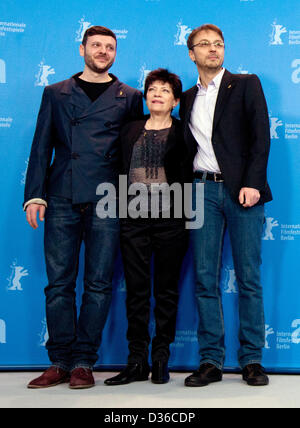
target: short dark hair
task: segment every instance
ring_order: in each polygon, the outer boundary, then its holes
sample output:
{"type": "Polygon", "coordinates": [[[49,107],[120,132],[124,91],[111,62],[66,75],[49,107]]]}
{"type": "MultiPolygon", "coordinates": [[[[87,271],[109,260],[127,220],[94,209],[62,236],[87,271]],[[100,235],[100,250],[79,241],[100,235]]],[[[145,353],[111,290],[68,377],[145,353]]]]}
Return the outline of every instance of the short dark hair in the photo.
{"type": "Polygon", "coordinates": [[[85,31],[82,41],[82,45],[85,46],[87,42],[88,37],[92,36],[97,35],[111,36],[116,42],[117,44],[117,39],[115,33],[111,30],[105,27],[101,26],[92,26],[85,31]]]}
{"type": "Polygon", "coordinates": [[[190,34],[187,41],[187,45],[189,50],[191,50],[193,49],[194,39],[197,34],[202,31],[208,31],[208,30],[216,32],[220,36],[224,43],[224,37],[222,32],[220,28],[215,25],[211,24],[204,24],[194,29],[190,34]]]}
{"type": "Polygon", "coordinates": [[[170,72],[166,69],[160,68],[157,69],[152,71],[147,75],[145,82],[144,94],[144,98],[146,98],[148,89],[151,84],[156,81],[161,81],[164,83],[169,83],[172,89],[173,93],[175,99],[179,99],[182,93],[182,83],[179,77],[175,74],[170,72]]]}

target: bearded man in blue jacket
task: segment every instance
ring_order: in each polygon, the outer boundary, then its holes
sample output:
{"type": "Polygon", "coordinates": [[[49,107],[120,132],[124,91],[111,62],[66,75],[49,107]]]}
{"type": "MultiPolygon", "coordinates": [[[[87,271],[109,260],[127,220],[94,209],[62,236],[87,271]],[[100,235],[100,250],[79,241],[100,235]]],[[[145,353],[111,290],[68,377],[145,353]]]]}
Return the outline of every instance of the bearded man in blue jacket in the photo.
{"type": "Polygon", "coordinates": [[[38,227],[37,216],[45,222],[44,242],[48,284],[45,290],[47,323],[49,338],[46,346],[52,366],[40,376],[29,383],[28,388],[43,388],[53,386],[70,380],[70,388],[75,389],[91,387],[95,384],[92,371],[98,357],[97,353],[111,300],[113,269],[119,242],[119,218],[100,219],[96,213],[97,198],[96,191],[98,184],[109,182],[116,185],[118,180],[118,139],[121,126],[127,121],[139,118],[143,113],[142,93],[122,83],[108,71],[115,61],[117,42],[115,34],[105,27],[93,26],[86,31],[80,46],[80,54],[85,60],[84,71],[73,76],[69,79],[46,87],[44,91],[31,151],[26,180],[24,208],[28,222],[34,229],[38,227]],[[79,254],[82,241],[85,245],[84,291],[78,321],[76,310],[76,284],[79,254]]]}

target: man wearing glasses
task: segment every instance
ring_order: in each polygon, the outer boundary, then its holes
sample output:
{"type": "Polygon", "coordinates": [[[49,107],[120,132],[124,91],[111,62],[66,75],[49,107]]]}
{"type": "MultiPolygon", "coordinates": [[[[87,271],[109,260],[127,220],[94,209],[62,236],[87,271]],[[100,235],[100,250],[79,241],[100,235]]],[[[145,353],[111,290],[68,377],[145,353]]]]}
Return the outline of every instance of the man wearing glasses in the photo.
{"type": "Polygon", "coordinates": [[[200,319],[199,324],[200,368],[185,380],[185,386],[205,386],[212,382],[221,381],[225,356],[223,315],[220,289],[219,284],[224,234],[227,227],[230,236],[235,272],[239,289],[240,348],[238,356],[244,380],[250,385],[267,385],[269,381],[261,365],[262,351],[265,341],[265,327],[262,288],[260,283],[261,241],[264,218],[264,203],[272,199],[266,176],[270,140],[268,112],[266,102],[260,82],[256,75],[234,75],[223,68],[225,44],[222,31],[214,25],[207,24],[192,30],[187,43],[191,60],[196,64],[199,76],[197,84],[182,95],[180,115],[184,122],[184,131],[186,142],[189,148],[189,157],[194,183],[201,182],[205,184],[204,227],[192,231],[192,237],[196,283],[196,296],[200,319]]]}

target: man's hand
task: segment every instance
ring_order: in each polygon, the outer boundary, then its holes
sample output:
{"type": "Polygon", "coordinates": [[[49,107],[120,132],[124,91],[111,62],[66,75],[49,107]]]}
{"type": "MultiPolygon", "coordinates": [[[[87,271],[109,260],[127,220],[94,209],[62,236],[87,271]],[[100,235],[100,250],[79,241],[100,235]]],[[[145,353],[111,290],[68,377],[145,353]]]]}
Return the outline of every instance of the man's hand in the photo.
{"type": "Polygon", "coordinates": [[[37,214],[39,211],[39,217],[40,221],[44,221],[45,211],[45,206],[40,204],[30,203],[26,209],[26,218],[30,226],[34,228],[35,230],[38,226],[37,219],[37,214]]]}
{"type": "Polygon", "coordinates": [[[239,201],[242,206],[245,207],[245,208],[254,206],[259,201],[260,197],[260,193],[257,189],[244,187],[240,190],[239,197],[239,201]]]}

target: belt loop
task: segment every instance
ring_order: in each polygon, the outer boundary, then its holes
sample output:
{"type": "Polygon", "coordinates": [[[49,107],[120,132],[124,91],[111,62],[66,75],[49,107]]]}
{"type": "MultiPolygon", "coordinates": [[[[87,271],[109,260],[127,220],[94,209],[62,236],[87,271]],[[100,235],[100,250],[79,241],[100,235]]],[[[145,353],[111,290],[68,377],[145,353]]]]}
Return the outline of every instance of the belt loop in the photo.
{"type": "Polygon", "coordinates": [[[224,181],[224,180],[220,178],[219,180],[218,177],[219,175],[221,178],[221,174],[217,173],[213,173],[214,177],[214,182],[215,182],[219,183],[224,181]]]}

